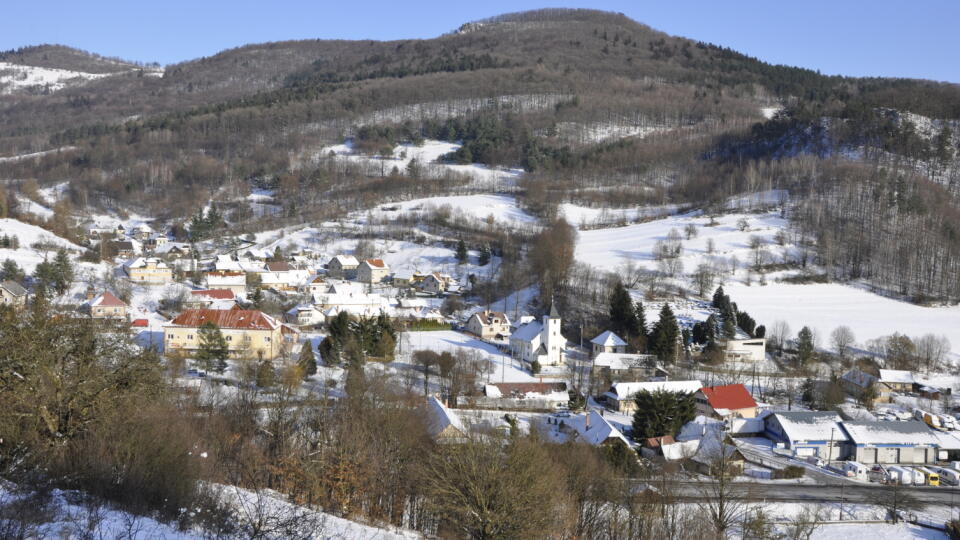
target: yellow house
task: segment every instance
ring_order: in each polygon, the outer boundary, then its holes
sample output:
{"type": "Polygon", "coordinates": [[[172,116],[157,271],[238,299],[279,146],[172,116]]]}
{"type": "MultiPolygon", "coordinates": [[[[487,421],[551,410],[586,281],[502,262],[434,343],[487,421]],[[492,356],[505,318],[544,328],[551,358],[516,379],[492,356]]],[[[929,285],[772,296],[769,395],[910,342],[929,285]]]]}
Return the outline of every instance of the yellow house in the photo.
{"type": "Polygon", "coordinates": [[[273,318],[259,311],[253,310],[239,310],[191,309],[183,312],[164,327],[165,352],[170,353],[176,351],[193,352],[200,348],[199,330],[206,322],[211,322],[219,328],[224,337],[231,352],[236,355],[247,352],[256,357],[261,356],[266,359],[274,359],[285,351],[285,341],[283,335],[283,325],[273,318]]]}
{"type": "Polygon", "coordinates": [[[135,283],[152,284],[163,284],[172,282],[173,278],[172,269],[164,262],[156,258],[141,258],[130,260],[124,264],[124,268],[130,280],[135,283]]]}

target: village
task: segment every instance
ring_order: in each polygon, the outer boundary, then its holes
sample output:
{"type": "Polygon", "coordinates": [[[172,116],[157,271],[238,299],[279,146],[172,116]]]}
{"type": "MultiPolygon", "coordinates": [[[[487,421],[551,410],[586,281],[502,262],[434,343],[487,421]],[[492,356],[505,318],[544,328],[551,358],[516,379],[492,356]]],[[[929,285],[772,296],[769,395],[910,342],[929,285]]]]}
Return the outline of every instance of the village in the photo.
{"type": "MultiPolygon", "coordinates": [[[[301,369],[303,398],[345,396],[344,369],[352,361],[351,340],[342,335],[349,321],[389,321],[376,346],[361,350],[363,357],[399,385],[423,389],[424,409],[435,441],[454,444],[482,432],[519,430],[538,433],[548,443],[580,442],[599,447],[620,447],[646,466],[705,476],[729,473],[740,481],[758,483],[784,481],[938,487],[960,485],[960,433],[950,383],[938,385],[909,370],[884,369],[866,361],[815,382],[843,391],[826,410],[813,410],[810,394],[824,392],[794,377],[770,373],[782,366],[783,337],[770,337],[752,323],[724,337],[710,336],[708,345],[690,338],[690,327],[676,333],[676,357],[638,352],[627,337],[608,329],[595,336],[564,336],[563,315],[555,305],[544,306],[541,313],[507,312],[468,302],[471,279],[454,264],[414,270],[394,270],[384,259],[345,252],[327,256],[310,249],[263,249],[253,239],[198,243],[179,242],[145,224],[89,223],[84,226],[95,249],[116,254],[112,279],[102,288],[86,284],[76,314],[104,322],[104,332],[126,327],[139,345],[160,351],[178,371],[183,387],[202,392],[209,387],[258,389],[260,401],[271,401],[271,388],[287,366],[301,369]],[[690,360],[690,351],[702,353],[711,348],[715,362],[706,366],[690,360]],[[681,409],[682,423],[654,419],[681,409]]],[[[32,297],[29,284],[8,280],[0,284],[0,302],[27,311],[32,297]]],[[[725,312],[706,303],[712,318],[725,312]]]]}

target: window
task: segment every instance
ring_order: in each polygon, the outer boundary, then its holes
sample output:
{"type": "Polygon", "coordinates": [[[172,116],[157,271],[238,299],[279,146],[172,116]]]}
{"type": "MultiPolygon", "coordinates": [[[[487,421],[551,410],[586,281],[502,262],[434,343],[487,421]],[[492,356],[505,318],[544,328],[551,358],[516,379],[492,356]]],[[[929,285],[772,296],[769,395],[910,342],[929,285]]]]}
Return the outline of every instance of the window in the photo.
{"type": "Polygon", "coordinates": [[[168,340],[172,340],[174,339],[174,335],[172,334],[168,334],[167,337],[168,340]]]}
{"type": "Polygon", "coordinates": [[[225,340],[229,342],[230,341],[232,341],[232,336],[228,336],[230,335],[226,336],[225,335],[225,340]]]}
{"type": "Polygon", "coordinates": [[[267,336],[268,337],[264,337],[264,342],[268,342],[267,343],[271,342],[271,337],[267,336]]]}
{"type": "Polygon", "coordinates": [[[188,340],[193,340],[193,336],[192,334],[188,334],[187,337],[188,340]]]}

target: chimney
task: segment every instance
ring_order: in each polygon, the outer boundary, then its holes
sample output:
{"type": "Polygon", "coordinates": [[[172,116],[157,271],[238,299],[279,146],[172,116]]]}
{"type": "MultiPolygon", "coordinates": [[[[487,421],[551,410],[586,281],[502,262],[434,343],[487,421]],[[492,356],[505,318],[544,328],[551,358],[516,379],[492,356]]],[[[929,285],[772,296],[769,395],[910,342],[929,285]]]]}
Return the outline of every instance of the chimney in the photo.
{"type": "Polygon", "coordinates": [[[585,431],[589,431],[590,427],[590,414],[589,411],[586,415],[585,420],[585,431]]]}

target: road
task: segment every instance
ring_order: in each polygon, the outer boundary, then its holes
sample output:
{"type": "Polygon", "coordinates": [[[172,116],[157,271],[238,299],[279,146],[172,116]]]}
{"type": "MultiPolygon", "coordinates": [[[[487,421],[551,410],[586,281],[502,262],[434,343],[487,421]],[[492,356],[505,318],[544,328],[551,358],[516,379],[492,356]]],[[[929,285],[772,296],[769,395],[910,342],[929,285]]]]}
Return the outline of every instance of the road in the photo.
{"type": "MultiPolygon", "coordinates": [[[[739,482],[732,484],[731,496],[741,499],[786,502],[844,502],[869,503],[890,486],[877,484],[848,485],[800,484],[739,482]]],[[[925,504],[950,505],[960,501],[960,489],[953,487],[912,487],[902,486],[899,488],[925,504]]],[[[708,495],[711,491],[705,483],[691,482],[680,482],[673,485],[675,489],[674,495],[684,498],[696,499],[708,495]]],[[[648,482],[635,480],[637,486],[648,482]]],[[[656,487],[657,481],[653,480],[648,484],[656,487]]]]}

